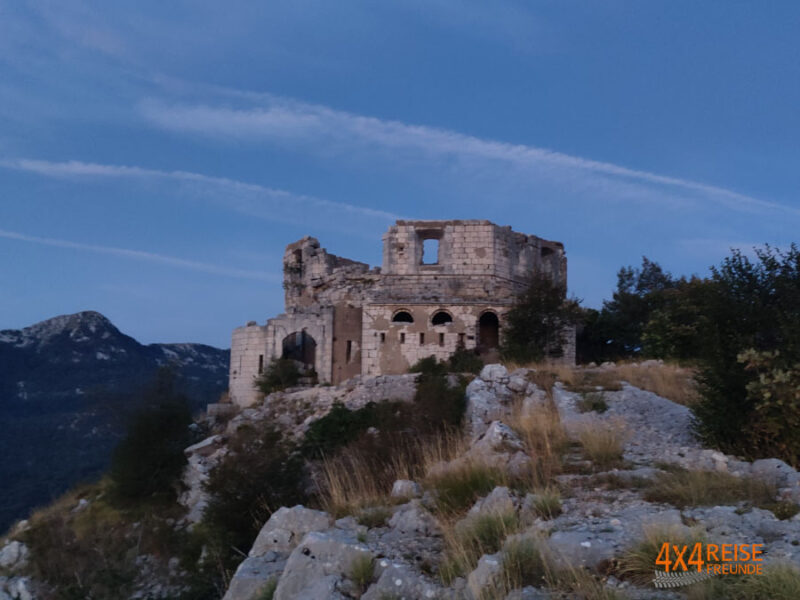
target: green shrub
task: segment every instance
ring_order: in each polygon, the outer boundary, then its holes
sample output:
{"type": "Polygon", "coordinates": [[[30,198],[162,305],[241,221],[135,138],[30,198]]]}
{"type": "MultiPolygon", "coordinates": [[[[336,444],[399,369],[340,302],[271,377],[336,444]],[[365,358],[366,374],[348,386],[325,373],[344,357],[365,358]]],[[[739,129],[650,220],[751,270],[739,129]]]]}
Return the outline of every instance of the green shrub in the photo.
{"type": "Polygon", "coordinates": [[[525,538],[513,541],[506,546],[503,556],[502,569],[502,580],[504,588],[508,590],[517,589],[528,586],[538,587],[550,582],[553,571],[550,558],[544,550],[540,541],[532,538],[525,538]]]}
{"type": "Polygon", "coordinates": [[[183,450],[192,442],[189,427],[191,416],[186,397],[175,392],[175,376],[170,369],[165,368],[160,370],[154,383],[150,385],[144,395],[144,407],[134,415],[125,437],[114,450],[109,473],[111,482],[110,497],[118,504],[136,503],[145,500],[169,501],[175,499],[177,483],[180,479],[186,460],[183,450]]]}
{"type": "Polygon", "coordinates": [[[297,385],[301,376],[301,374],[296,361],[286,358],[272,360],[259,378],[255,382],[255,386],[265,395],[297,385]]]}
{"type": "Polygon", "coordinates": [[[579,322],[582,312],[576,299],[566,299],[566,286],[553,281],[549,275],[539,274],[532,279],[527,288],[507,314],[501,350],[502,359],[521,363],[536,362],[548,358],[556,358],[562,356],[566,340],[565,335],[568,328],[579,322]]]}
{"type": "Polygon", "coordinates": [[[479,374],[484,365],[482,359],[473,351],[467,350],[462,346],[457,348],[455,352],[450,356],[447,362],[448,371],[455,373],[468,373],[479,374]]]}
{"type": "Polygon", "coordinates": [[[451,385],[443,363],[439,363],[434,366],[429,364],[421,371],[416,382],[417,387],[414,398],[415,414],[414,425],[417,430],[424,433],[430,433],[449,428],[460,426],[466,407],[466,381],[461,377],[455,385],[451,385]]]}
{"type": "Polygon", "coordinates": [[[562,511],[561,496],[559,491],[556,487],[550,486],[534,491],[535,499],[533,503],[533,509],[538,515],[545,519],[552,519],[560,515],[562,511]]]}
{"type": "Polygon", "coordinates": [[[757,454],[764,456],[779,456],[796,466],[800,464],[800,438],[797,434],[800,429],[800,363],[788,366],[782,358],[780,351],[766,352],[757,352],[751,349],[739,355],[738,360],[745,365],[746,370],[756,374],[757,378],[750,381],[746,387],[748,400],[752,402],[753,410],[747,428],[749,432],[749,442],[757,454]]]}
{"type": "Polygon", "coordinates": [[[350,566],[348,574],[349,579],[356,585],[360,593],[363,593],[374,579],[374,573],[375,567],[373,557],[367,554],[361,554],[355,558],[350,566]]]}
{"type": "Polygon", "coordinates": [[[800,250],[793,244],[788,251],[783,252],[767,247],[755,250],[756,259],[752,261],[737,250],[717,268],[712,268],[712,275],[704,300],[705,327],[698,348],[702,366],[699,377],[701,400],[692,407],[698,432],[705,441],[726,451],[751,457],[777,456],[797,466],[799,458],[796,425],[800,416],[797,399],[792,389],[798,379],[796,366],[800,363],[800,265],[800,250]]]}
{"type": "Polygon", "coordinates": [[[229,574],[247,552],[265,521],[278,507],[306,503],[305,478],[302,458],[282,437],[278,431],[267,424],[241,427],[228,444],[229,452],[211,472],[205,488],[210,498],[200,525],[200,530],[209,554],[209,562],[219,564],[229,574]]]}

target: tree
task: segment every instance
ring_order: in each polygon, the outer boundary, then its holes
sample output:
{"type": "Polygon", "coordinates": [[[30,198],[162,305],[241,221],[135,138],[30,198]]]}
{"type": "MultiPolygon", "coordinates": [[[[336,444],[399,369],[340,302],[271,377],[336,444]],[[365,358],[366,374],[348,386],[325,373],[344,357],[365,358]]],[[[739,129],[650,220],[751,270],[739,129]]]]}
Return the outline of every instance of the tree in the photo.
{"type": "Polygon", "coordinates": [[[143,394],[143,407],[133,416],[125,437],[114,450],[110,469],[111,495],[116,503],[126,503],[144,500],[174,500],[177,485],[186,462],[183,451],[191,442],[190,430],[191,416],[186,397],[175,391],[175,374],[169,367],[163,367],[158,372],[154,381],[143,394]]]}
{"type": "MultiPolygon", "coordinates": [[[[767,246],[755,250],[755,261],[736,250],[717,267],[712,268],[712,275],[704,302],[703,312],[706,319],[698,351],[702,366],[700,375],[701,401],[693,407],[698,432],[707,442],[726,450],[752,456],[762,453],[752,442],[757,438],[754,426],[764,427],[762,417],[770,411],[763,409],[756,415],[756,409],[769,390],[752,384],[764,376],[762,383],[777,380],[779,372],[794,369],[800,360],[800,250],[794,244],[785,252],[767,246]],[[764,352],[780,354],[769,355],[768,366],[764,352]]],[[[779,448],[783,441],[778,438],[771,438],[770,448],[779,448]]],[[[787,402],[785,411],[797,410],[797,406],[787,402]]],[[[787,460],[797,460],[796,456],[781,456],[787,460]]],[[[785,435],[797,435],[782,429],[785,435]]]]}
{"type": "Polygon", "coordinates": [[[578,299],[566,298],[566,288],[546,275],[538,273],[531,281],[526,290],[507,314],[501,351],[504,359],[522,362],[535,362],[549,357],[554,358],[562,356],[566,339],[567,330],[580,320],[581,312],[578,299]]]}
{"type": "Polygon", "coordinates": [[[640,355],[643,350],[643,335],[646,325],[655,311],[663,305],[667,293],[680,284],[656,262],[643,257],[641,268],[635,268],[630,266],[621,268],[617,275],[617,287],[611,301],[604,301],[602,310],[594,319],[586,324],[587,330],[583,337],[584,342],[593,347],[597,356],[596,360],[611,360],[640,355]]]}

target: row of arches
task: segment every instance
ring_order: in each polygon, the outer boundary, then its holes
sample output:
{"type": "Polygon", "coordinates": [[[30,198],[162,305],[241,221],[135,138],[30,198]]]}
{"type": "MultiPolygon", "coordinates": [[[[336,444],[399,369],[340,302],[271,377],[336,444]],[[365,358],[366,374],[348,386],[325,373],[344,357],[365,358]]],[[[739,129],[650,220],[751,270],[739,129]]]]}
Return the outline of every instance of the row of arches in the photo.
{"type": "MultiPolygon", "coordinates": [[[[496,313],[490,310],[482,312],[478,320],[478,339],[482,347],[489,348],[496,348],[499,344],[499,319],[496,313]]],[[[441,325],[446,325],[453,322],[452,314],[444,310],[438,310],[432,314],[430,321],[432,325],[436,326],[441,325]]],[[[410,312],[406,310],[399,310],[392,316],[392,323],[405,324],[414,323],[414,319],[410,312]]]]}
{"type": "MultiPolygon", "coordinates": [[[[446,310],[438,310],[431,316],[431,325],[445,325],[453,322],[452,316],[446,310]]],[[[393,315],[392,320],[393,323],[414,323],[414,319],[410,312],[405,310],[399,310],[393,315]]]]}

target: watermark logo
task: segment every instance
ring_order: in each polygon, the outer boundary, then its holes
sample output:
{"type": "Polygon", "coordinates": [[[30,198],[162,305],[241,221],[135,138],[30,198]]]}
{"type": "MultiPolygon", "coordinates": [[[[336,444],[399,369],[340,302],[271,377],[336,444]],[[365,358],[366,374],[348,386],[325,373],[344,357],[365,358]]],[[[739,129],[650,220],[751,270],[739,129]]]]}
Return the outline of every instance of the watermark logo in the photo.
{"type": "Polygon", "coordinates": [[[754,575],[763,573],[763,544],[716,544],[699,542],[689,545],[663,542],[655,562],[656,569],[653,583],[656,588],[672,588],[685,586],[700,582],[713,576],[724,575],[754,575]]]}

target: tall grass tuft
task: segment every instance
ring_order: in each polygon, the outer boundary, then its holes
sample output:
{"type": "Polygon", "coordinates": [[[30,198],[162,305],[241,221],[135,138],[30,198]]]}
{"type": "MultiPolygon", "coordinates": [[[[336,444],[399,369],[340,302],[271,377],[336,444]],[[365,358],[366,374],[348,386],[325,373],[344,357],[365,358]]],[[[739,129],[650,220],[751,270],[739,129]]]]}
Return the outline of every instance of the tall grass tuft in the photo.
{"type": "Polygon", "coordinates": [[[630,580],[641,585],[647,585],[653,580],[653,572],[658,569],[655,564],[664,543],[681,546],[686,545],[690,547],[696,543],[705,541],[704,533],[694,529],[687,531],[675,527],[655,526],[645,528],[642,539],[627,551],[620,560],[618,572],[621,578],[630,580]]]}
{"type": "Polygon", "coordinates": [[[621,421],[614,422],[594,422],[583,426],[578,433],[578,439],[587,458],[602,469],[608,469],[620,464],[624,450],[624,446],[628,438],[627,430],[621,421]]]}
{"type": "Polygon", "coordinates": [[[737,477],[728,473],[712,471],[682,470],[674,469],[670,472],[660,474],[645,493],[645,499],[652,502],[661,502],[671,504],[679,508],[745,502],[751,505],[770,507],[777,492],[774,485],[758,479],[747,477],[737,477]]]}

